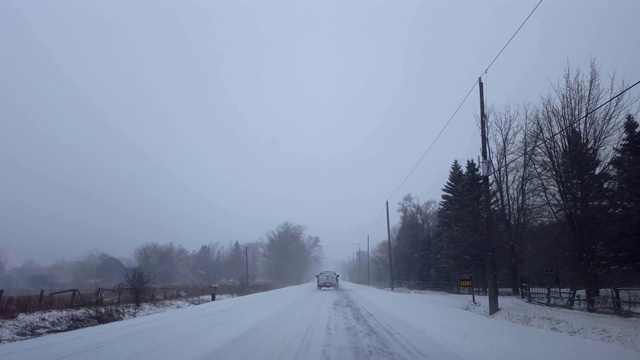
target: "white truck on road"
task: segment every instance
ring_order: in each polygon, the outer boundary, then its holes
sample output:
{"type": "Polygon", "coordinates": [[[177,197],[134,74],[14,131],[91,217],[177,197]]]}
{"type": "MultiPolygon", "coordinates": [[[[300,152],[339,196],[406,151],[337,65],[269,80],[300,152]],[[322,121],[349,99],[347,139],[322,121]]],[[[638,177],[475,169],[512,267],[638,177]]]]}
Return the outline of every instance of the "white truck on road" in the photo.
{"type": "Polygon", "coordinates": [[[316,275],[317,281],[317,288],[320,289],[327,287],[327,288],[332,287],[338,290],[339,286],[339,276],[336,272],[332,271],[323,271],[316,275]]]}

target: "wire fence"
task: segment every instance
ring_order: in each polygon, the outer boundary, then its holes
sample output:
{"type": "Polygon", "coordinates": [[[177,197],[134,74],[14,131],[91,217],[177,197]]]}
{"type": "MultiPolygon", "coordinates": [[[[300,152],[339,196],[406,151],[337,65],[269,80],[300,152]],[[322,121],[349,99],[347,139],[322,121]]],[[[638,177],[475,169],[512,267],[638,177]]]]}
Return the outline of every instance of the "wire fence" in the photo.
{"type": "MultiPolygon", "coordinates": [[[[575,288],[571,289],[533,286],[528,284],[522,284],[519,296],[531,303],[554,307],[612,314],[628,317],[640,317],[640,288],[626,287],[602,288],[598,296],[587,298],[585,289],[575,288]]],[[[472,291],[479,296],[487,295],[487,289],[484,285],[472,287],[460,287],[449,282],[429,281],[431,282],[395,280],[395,287],[416,290],[423,290],[440,291],[449,293],[471,295],[472,291]]],[[[512,288],[499,287],[499,296],[511,296],[515,295],[512,288]]],[[[376,284],[380,287],[388,287],[390,284],[376,284]]]]}
{"type": "MultiPolygon", "coordinates": [[[[22,313],[29,313],[41,311],[69,309],[96,306],[133,304],[135,302],[134,289],[124,286],[119,286],[112,288],[82,289],[77,288],[56,290],[12,290],[0,289],[0,318],[13,318],[22,313]]],[[[232,295],[236,296],[271,290],[277,288],[270,284],[253,284],[247,287],[235,284],[189,284],[187,285],[168,285],[148,287],[141,290],[141,302],[153,302],[180,299],[184,299],[202,296],[210,296],[213,301],[216,295],[232,295]]]]}
{"type": "Polygon", "coordinates": [[[640,288],[612,288],[600,289],[599,296],[587,297],[585,289],[571,289],[534,287],[524,283],[521,290],[522,298],[531,303],[535,303],[548,306],[597,312],[614,314],[622,316],[635,317],[640,317],[640,288]]]}

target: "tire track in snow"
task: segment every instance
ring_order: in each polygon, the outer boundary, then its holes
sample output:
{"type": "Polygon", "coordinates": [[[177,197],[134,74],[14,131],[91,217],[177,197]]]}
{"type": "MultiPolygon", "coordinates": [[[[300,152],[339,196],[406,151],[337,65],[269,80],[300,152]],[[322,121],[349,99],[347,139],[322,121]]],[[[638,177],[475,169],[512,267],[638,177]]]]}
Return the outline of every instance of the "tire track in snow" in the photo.
{"type": "Polygon", "coordinates": [[[313,288],[308,285],[300,286],[295,301],[278,311],[271,314],[261,321],[255,324],[253,328],[244,331],[235,339],[218,348],[212,355],[219,358],[238,359],[299,359],[320,359],[322,340],[324,336],[327,322],[331,315],[331,306],[338,295],[335,291],[329,290],[318,291],[313,283],[313,288]]]}
{"type": "Polygon", "coordinates": [[[345,351],[335,344],[336,332],[343,335],[346,339],[350,349],[349,357],[357,360],[364,359],[386,359],[391,360],[422,359],[429,358],[422,351],[404,340],[402,336],[385,323],[376,318],[371,312],[364,308],[351,297],[350,290],[341,290],[339,298],[334,303],[333,307],[336,315],[331,318],[327,328],[327,335],[328,343],[325,344],[323,356],[325,360],[345,358],[345,351]]]}

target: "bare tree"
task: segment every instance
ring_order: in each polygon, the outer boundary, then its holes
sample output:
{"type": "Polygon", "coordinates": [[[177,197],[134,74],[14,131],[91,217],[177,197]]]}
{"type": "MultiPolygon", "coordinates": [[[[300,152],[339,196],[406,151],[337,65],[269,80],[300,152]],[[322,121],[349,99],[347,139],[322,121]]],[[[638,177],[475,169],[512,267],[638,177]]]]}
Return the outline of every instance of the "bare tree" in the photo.
{"type": "Polygon", "coordinates": [[[529,135],[531,124],[531,112],[528,104],[521,107],[505,106],[502,110],[494,112],[489,122],[489,159],[492,165],[492,178],[498,213],[498,219],[503,231],[508,252],[510,278],[513,294],[519,294],[519,267],[524,246],[525,230],[529,220],[533,182],[531,139],[529,135]]]}
{"type": "Polygon", "coordinates": [[[188,275],[189,269],[188,264],[189,258],[189,254],[182,246],[171,243],[166,244],[148,243],[140,246],[134,251],[134,255],[139,267],[149,275],[155,283],[172,284],[185,279],[188,275]]]}
{"type": "Polygon", "coordinates": [[[320,239],[316,237],[305,235],[305,227],[284,222],[275,229],[269,232],[265,236],[266,239],[264,247],[265,263],[267,274],[273,281],[283,284],[294,284],[301,283],[309,273],[310,267],[315,259],[321,256],[320,239]]]}
{"type": "Polygon", "coordinates": [[[390,284],[389,263],[389,249],[387,244],[387,240],[384,240],[374,245],[371,251],[371,272],[372,282],[377,285],[382,285],[387,286],[390,284]]]}
{"type": "Polygon", "coordinates": [[[8,266],[8,253],[5,248],[0,248],[0,275],[2,275],[8,266]]]}
{"type": "Polygon", "coordinates": [[[150,278],[142,269],[138,268],[134,268],[132,269],[127,269],[125,276],[125,282],[131,289],[134,300],[136,307],[139,307],[145,290],[151,282],[150,278]]]}
{"type": "Polygon", "coordinates": [[[109,257],[107,253],[97,250],[92,250],[84,255],[82,259],[76,262],[73,267],[72,272],[73,280],[75,284],[80,286],[85,284],[90,281],[96,281],[97,277],[96,270],[100,263],[109,257]]]}
{"type": "Polygon", "coordinates": [[[434,256],[432,249],[434,230],[437,219],[437,203],[433,200],[422,203],[408,193],[399,204],[398,211],[401,215],[400,223],[394,241],[394,271],[398,279],[405,280],[420,281],[424,287],[431,282],[434,256]]]}
{"type": "MultiPolygon", "coordinates": [[[[601,84],[600,69],[592,59],[589,73],[585,75],[578,69],[566,68],[563,80],[554,87],[552,94],[544,98],[535,118],[536,136],[541,142],[534,157],[537,178],[545,195],[546,203],[557,222],[564,224],[570,240],[569,249],[575,263],[580,267],[588,298],[592,299],[598,292],[598,248],[604,237],[607,209],[606,184],[608,180],[608,169],[624,116],[634,100],[621,96],[597,110],[598,106],[614,96],[619,91],[614,76],[610,77],[609,85],[605,87],[601,84]]],[[[619,88],[625,87],[623,82],[619,88]]]]}
{"type": "Polygon", "coordinates": [[[264,266],[264,244],[258,241],[250,243],[244,245],[248,246],[249,266],[249,275],[250,283],[256,281],[261,278],[263,274],[264,266]]]}

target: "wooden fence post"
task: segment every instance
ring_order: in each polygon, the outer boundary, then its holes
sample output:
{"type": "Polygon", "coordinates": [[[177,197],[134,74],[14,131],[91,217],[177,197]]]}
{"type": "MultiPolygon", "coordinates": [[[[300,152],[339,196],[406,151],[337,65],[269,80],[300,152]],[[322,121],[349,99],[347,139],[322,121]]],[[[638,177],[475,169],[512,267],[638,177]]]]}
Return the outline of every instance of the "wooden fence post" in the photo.
{"type": "Polygon", "coordinates": [[[1,304],[4,291],[3,289],[0,289],[0,304],[1,304]]]}
{"type": "Polygon", "coordinates": [[[546,300],[546,304],[549,305],[551,304],[551,288],[549,287],[547,287],[546,300]]]}
{"type": "Polygon", "coordinates": [[[102,289],[100,288],[99,287],[96,291],[95,299],[95,303],[99,305],[101,302],[101,295],[102,289]]]}
{"type": "Polygon", "coordinates": [[[120,305],[121,301],[121,296],[122,290],[123,289],[119,288],[117,294],[117,305],[120,305]]]}
{"type": "Polygon", "coordinates": [[[43,301],[44,297],[44,294],[45,290],[43,289],[42,288],[39,295],[39,299],[38,306],[40,309],[42,306],[43,301]]]}
{"type": "Polygon", "coordinates": [[[151,300],[152,302],[155,301],[155,289],[157,288],[153,287],[152,289],[151,296],[151,300]]]}
{"type": "Polygon", "coordinates": [[[617,315],[621,315],[622,313],[622,308],[620,298],[620,291],[617,287],[612,289],[613,294],[613,298],[612,300],[614,311],[617,315]]]}
{"type": "Polygon", "coordinates": [[[572,287],[571,286],[569,295],[568,306],[569,308],[573,308],[575,304],[575,299],[577,291],[577,289],[572,287]]]}
{"type": "Polygon", "coordinates": [[[76,292],[78,292],[78,290],[77,289],[73,289],[71,297],[71,303],[72,307],[74,305],[76,296],[76,292]]]}

